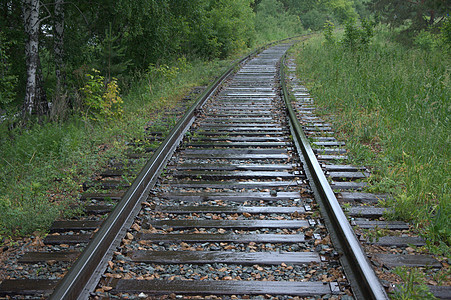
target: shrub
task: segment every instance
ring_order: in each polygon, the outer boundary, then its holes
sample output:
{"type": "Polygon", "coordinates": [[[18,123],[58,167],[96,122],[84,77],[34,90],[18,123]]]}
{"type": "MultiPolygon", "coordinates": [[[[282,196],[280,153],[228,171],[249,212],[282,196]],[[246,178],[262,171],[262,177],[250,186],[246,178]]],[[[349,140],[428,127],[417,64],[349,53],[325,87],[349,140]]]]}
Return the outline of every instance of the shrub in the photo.
{"type": "Polygon", "coordinates": [[[426,51],[431,51],[435,49],[436,47],[436,43],[434,35],[430,32],[423,29],[418,33],[414,39],[414,44],[420,48],[426,51]]]}
{"type": "Polygon", "coordinates": [[[105,84],[105,77],[100,75],[98,70],[93,69],[94,75],[90,74],[86,74],[88,80],[84,87],[81,89],[83,96],[83,105],[86,109],[85,113],[85,117],[96,121],[103,121],[112,119],[121,116],[123,111],[122,106],[123,101],[119,94],[120,90],[118,86],[117,79],[113,77],[111,81],[105,84]]]}
{"type": "Polygon", "coordinates": [[[359,43],[359,39],[360,33],[354,21],[348,21],[345,25],[345,29],[344,36],[342,41],[343,45],[351,50],[356,50],[358,47],[359,43]]]}
{"type": "Polygon", "coordinates": [[[324,24],[323,29],[323,34],[325,38],[326,44],[332,45],[335,44],[335,38],[333,34],[335,28],[334,23],[330,21],[326,21],[324,24]]]}
{"type": "Polygon", "coordinates": [[[326,21],[327,15],[317,9],[313,9],[308,11],[304,14],[300,16],[301,21],[304,28],[314,30],[321,30],[321,29],[326,21]]]}
{"type": "Polygon", "coordinates": [[[345,28],[344,36],[342,42],[344,46],[353,51],[360,49],[366,49],[369,45],[374,34],[374,24],[366,19],[362,19],[360,28],[353,19],[346,23],[345,28]]]}
{"type": "Polygon", "coordinates": [[[157,80],[169,81],[173,80],[177,77],[179,70],[180,69],[176,66],[171,66],[171,67],[165,64],[163,64],[159,66],[155,66],[154,64],[150,64],[147,71],[147,75],[150,81],[157,80]]]}

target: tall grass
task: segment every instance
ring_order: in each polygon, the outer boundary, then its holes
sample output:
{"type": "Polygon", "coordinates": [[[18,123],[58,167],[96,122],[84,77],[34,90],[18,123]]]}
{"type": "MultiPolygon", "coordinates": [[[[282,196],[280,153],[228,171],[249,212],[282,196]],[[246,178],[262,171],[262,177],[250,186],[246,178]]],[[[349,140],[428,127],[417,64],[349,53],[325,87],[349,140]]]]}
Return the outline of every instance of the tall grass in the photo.
{"type": "Polygon", "coordinates": [[[353,51],[344,48],[341,43],[327,44],[319,36],[296,48],[299,78],[305,78],[318,104],[325,109],[325,113],[332,113],[337,115],[335,124],[348,141],[351,148],[351,155],[356,163],[363,163],[372,167],[374,172],[370,191],[391,192],[395,195],[394,207],[397,216],[409,220],[415,220],[419,228],[424,229],[430,241],[451,244],[451,236],[450,165],[451,152],[450,143],[450,55],[438,50],[426,52],[420,49],[410,49],[390,41],[390,33],[381,29],[367,50],[353,51]]]}
{"type": "Polygon", "coordinates": [[[82,190],[80,184],[90,176],[111,157],[121,157],[125,150],[125,141],[134,138],[142,138],[145,134],[144,129],[146,124],[153,119],[158,118],[160,108],[173,106],[192,86],[207,85],[211,79],[220,74],[230,61],[217,61],[203,62],[198,60],[193,62],[180,61],[175,63],[170,78],[163,76],[149,80],[150,75],[145,72],[136,75],[132,88],[124,96],[124,113],[122,118],[109,122],[95,122],[83,119],[77,114],[63,122],[48,122],[43,125],[35,124],[28,127],[8,130],[6,122],[0,125],[0,244],[3,237],[28,234],[36,230],[46,230],[55,218],[68,213],[68,208],[77,198],[82,190]]]}

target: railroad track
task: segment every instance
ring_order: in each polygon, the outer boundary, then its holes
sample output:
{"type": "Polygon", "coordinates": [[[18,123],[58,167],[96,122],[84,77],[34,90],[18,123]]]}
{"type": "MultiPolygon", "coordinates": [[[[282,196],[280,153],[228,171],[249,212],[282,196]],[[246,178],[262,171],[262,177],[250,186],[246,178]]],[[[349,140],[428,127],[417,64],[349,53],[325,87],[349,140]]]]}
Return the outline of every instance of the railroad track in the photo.
{"type": "MultiPolygon", "coordinates": [[[[314,156],[303,138],[291,107],[283,97],[278,67],[283,56],[291,44],[285,43],[269,47],[254,57],[242,62],[239,70],[233,74],[230,70],[206,93],[179,122],[150,160],[95,235],[78,235],[91,241],[63,279],[53,291],[56,280],[48,279],[29,281],[4,281],[0,287],[1,292],[10,296],[36,293],[32,296],[41,297],[52,291],[51,299],[104,298],[190,298],[213,297],[226,299],[240,297],[276,297],[280,299],[298,297],[320,297],[327,296],[345,299],[353,296],[359,299],[387,299],[386,294],[373,272],[336,200],[321,172],[317,173],[314,156]],[[334,248],[332,240],[340,240],[334,248]]],[[[78,232],[88,229],[83,225],[71,229],[78,232]]]]}

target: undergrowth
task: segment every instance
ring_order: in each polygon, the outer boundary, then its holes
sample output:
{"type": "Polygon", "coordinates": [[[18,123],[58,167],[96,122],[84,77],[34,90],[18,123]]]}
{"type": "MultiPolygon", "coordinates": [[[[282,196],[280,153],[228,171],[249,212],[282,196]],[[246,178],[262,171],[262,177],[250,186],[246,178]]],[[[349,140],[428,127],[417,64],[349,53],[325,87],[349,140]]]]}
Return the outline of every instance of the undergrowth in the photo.
{"type": "Polygon", "coordinates": [[[63,121],[29,125],[25,128],[19,126],[13,129],[9,128],[7,122],[0,124],[0,212],[0,242],[7,237],[21,236],[40,230],[46,230],[57,217],[77,213],[69,208],[82,191],[81,183],[93,175],[94,171],[113,157],[122,158],[125,150],[125,142],[133,138],[143,140],[145,125],[153,119],[158,119],[158,111],[165,107],[170,107],[194,86],[207,85],[213,77],[219,75],[230,62],[225,60],[206,62],[198,61],[187,62],[184,58],[166,65],[161,65],[158,70],[151,66],[147,71],[135,74],[133,84],[127,94],[121,96],[123,100],[121,118],[114,118],[114,114],[109,114],[107,118],[83,118],[79,115],[74,115],[63,121]]]}
{"type": "MultiPolygon", "coordinates": [[[[369,192],[389,192],[395,196],[391,204],[394,208],[396,217],[409,221],[414,221],[418,229],[422,231],[432,249],[449,255],[449,247],[451,240],[450,160],[451,156],[449,114],[450,116],[450,53],[439,49],[407,48],[394,42],[389,31],[379,27],[371,44],[359,49],[351,49],[342,42],[331,43],[318,36],[295,48],[299,78],[304,78],[308,87],[325,114],[334,114],[336,127],[346,140],[353,162],[372,167],[373,174],[370,178],[369,192]]],[[[338,42],[341,37],[334,37],[338,42]]]]}
{"type": "Polygon", "coordinates": [[[425,280],[422,275],[422,272],[414,268],[400,267],[394,268],[394,273],[398,275],[403,280],[403,284],[397,286],[394,293],[392,298],[396,300],[408,300],[433,299],[438,299],[430,292],[425,280]]]}

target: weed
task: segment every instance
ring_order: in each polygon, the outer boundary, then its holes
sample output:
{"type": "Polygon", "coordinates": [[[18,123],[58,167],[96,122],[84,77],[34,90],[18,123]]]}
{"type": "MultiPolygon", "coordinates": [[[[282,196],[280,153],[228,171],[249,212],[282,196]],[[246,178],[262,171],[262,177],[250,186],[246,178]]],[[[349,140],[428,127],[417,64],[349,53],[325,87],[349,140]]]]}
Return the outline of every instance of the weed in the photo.
{"type": "Polygon", "coordinates": [[[451,269],[449,268],[442,268],[436,272],[434,272],[433,277],[433,278],[437,283],[439,285],[446,285],[447,280],[450,278],[451,278],[451,269]]]}
{"type": "Polygon", "coordinates": [[[342,205],[343,211],[345,214],[345,215],[349,217],[349,213],[351,209],[351,204],[349,203],[343,203],[342,205]]]}
{"type": "Polygon", "coordinates": [[[352,207],[350,203],[343,203],[343,205],[342,206],[345,211],[350,211],[351,207],[352,207]]]}
{"type": "Polygon", "coordinates": [[[371,229],[364,229],[364,234],[365,238],[369,240],[369,242],[378,242],[380,238],[387,235],[388,231],[387,229],[381,228],[380,227],[376,225],[375,228],[371,229]]]}
{"type": "Polygon", "coordinates": [[[330,21],[326,21],[323,26],[323,34],[327,45],[334,45],[335,43],[335,38],[333,32],[334,34],[335,27],[334,23],[330,21]]]}
{"type": "Polygon", "coordinates": [[[188,143],[191,143],[193,136],[192,132],[191,131],[187,131],[189,132],[186,132],[185,137],[188,143]]]}
{"type": "Polygon", "coordinates": [[[436,299],[430,291],[426,284],[421,272],[414,268],[400,267],[394,268],[394,273],[401,277],[402,281],[405,282],[401,285],[398,285],[394,293],[393,298],[398,300],[417,299],[436,299]]]}

